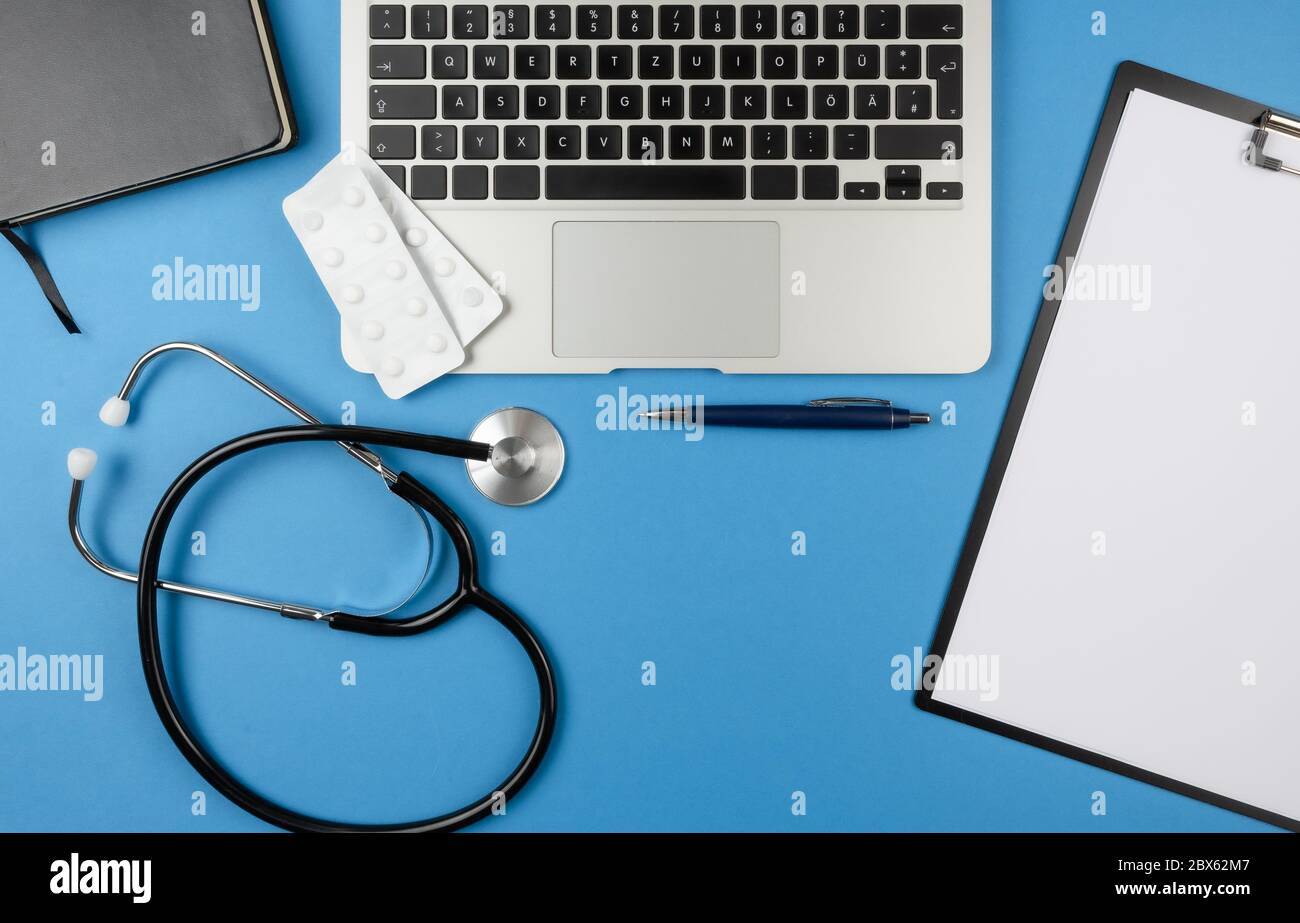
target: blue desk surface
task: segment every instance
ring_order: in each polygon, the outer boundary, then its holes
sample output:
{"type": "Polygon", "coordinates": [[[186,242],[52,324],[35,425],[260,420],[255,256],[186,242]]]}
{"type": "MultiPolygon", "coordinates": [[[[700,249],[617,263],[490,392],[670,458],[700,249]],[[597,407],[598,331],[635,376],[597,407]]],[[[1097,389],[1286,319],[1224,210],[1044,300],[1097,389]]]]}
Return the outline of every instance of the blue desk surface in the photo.
{"type": "MultiPolygon", "coordinates": [[[[149,376],[129,428],[108,431],[95,415],[138,354],[161,341],[189,338],[228,352],[325,418],[338,419],[349,401],[363,424],[463,435],[488,411],[509,404],[533,405],[556,421],[568,443],[569,466],[558,489],[538,507],[509,511],[480,499],[455,461],[402,459],[462,511],[481,542],[504,532],[506,554],[486,557],[486,584],[530,619],[552,651],[562,688],[559,730],[539,776],[486,830],[1003,830],[1102,831],[1267,830],[1267,825],[920,711],[891,684],[891,658],[928,645],[1081,171],[1115,66],[1127,57],[1294,111],[1300,108],[1294,53],[1300,5],[1274,0],[1224,7],[1210,0],[997,0],[995,58],[994,351],[983,371],[963,377],[789,379],[639,371],[600,377],[453,377],[397,403],[341,363],[334,313],[280,212],[280,201],[334,153],[338,135],[337,5],[319,0],[273,0],[274,21],[304,140],[290,153],[53,219],[31,229],[87,335],[65,337],[15,253],[0,252],[4,312],[0,548],[0,654],[102,654],[102,699],[69,692],[0,691],[0,830],[269,830],[213,792],[174,749],[153,712],[138,663],[133,589],[92,572],[65,536],[66,451],[83,444],[101,452],[101,467],[86,490],[90,537],[115,560],[134,567],[144,527],[162,490],[183,465],[221,439],[283,421],[284,416],[201,359],[172,359],[149,376]],[[598,401],[624,386],[632,393],[703,394],[707,401],[787,401],[838,393],[883,394],[931,411],[953,401],[958,423],[891,438],[820,434],[813,459],[804,435],[717,430],[692,443],[680,434],[610,431],[597,427],[598,401]],[[262,306],[153,300],[153,267],[181,258],[189,264],[255,264],[261,269],[262,306]],[[1107,13],[1106,35],[1092,34],[1096,7],[1107,13]],[[806,534],[807,555],[791,554],[793,532],[806,534]],[[1092,813],[1093,792],[1106,792],[1106,815],[1092,813]],[[795,792],[806,796],[806,815],[791,812],[795,792]]],[[[162,622],[177,693],[213,748],[241,777],[299,810],[356,821],[401,820],[460,806],[504,777],[531,734],[536,694],[524,655],[495,623],[474,611],[413,640],[368,639],[216,604],[167,602],[162,622]],[[355,686],[343,683],[344,662],[355,665],[355,686]]],[[[415,520],[335,448],[284,449],[233,466],[185,503],[164,562],[172,576],[287,598],[362,604],[400,594],[419,567],[415,520]],[[190,536],[205,534],[206,555],[193,555],[190,536]]]]}

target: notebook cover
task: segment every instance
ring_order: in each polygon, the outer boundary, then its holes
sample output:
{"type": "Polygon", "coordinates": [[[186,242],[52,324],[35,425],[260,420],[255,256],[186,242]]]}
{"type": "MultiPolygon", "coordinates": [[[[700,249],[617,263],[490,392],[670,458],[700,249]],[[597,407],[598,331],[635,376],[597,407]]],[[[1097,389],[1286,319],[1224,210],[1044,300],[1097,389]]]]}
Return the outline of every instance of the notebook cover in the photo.
{"type": "Polygon", "coordinates": [[[18,223],[289,147],[297,135],[262,0],[205,0],[200,4],[174,0],[2,0],[0,8],[0,223],[18,223]],[[205,18],[199,35],[194,16],[200,11],[205,18]]]}

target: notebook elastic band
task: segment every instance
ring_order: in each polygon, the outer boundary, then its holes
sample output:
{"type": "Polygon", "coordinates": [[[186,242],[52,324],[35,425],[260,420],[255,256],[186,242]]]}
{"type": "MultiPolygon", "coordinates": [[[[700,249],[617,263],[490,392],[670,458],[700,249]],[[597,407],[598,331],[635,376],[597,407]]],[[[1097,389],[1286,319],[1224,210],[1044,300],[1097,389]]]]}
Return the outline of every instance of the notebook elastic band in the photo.
{"type": "Polygon", "coordinates": [[[8,227],[0,227],[0,232],[13,246],[28,265],[59,320],[70,334],[79,334],[80,331],[67,306],[48,268],[38,253],[12,229],[8,227]]]}

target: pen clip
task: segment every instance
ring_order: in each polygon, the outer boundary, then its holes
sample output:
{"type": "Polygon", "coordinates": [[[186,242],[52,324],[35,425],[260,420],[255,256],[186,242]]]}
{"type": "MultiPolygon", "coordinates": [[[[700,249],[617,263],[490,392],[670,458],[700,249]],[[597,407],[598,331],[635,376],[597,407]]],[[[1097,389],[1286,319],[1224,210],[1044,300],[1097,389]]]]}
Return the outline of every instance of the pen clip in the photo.
{"type": "Polygon", "coordinates": [[[808,401],[808,407],[839,407],[859,405],[869,405],[893,407],[892,401],[878,398],[860,397],[837,397],[808,401]]]}

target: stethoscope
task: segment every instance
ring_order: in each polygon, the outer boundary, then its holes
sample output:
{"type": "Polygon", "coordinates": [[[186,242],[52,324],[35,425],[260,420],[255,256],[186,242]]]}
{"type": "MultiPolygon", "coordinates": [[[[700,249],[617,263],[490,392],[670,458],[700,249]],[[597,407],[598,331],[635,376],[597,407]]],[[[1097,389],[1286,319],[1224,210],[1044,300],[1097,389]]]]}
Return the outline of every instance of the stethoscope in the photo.
{"type": "MultiPolygon", "coordinates": [[[[300,832],[447,832],[479,821],[516,795],[536,772],[553,734],[558,700],[554,671],[540,639],[512,609],[481,586],[474,543],[463,521],[436,493],[405,472],[393,472],[366,443],[464,459],[473,482],[485,496],[508,505],[523,505],[542,498],[557,482],[565,464],[563,443],[554,427],[541,415],[517,407],[499,411],[482,421],[467,440],[367,427],[324,424],[287,398],[213,350],[193,343],[168,343],[152,349],[137,360],[116,396],[107,401],[100,415],[107,425],[124,426],[130,413],[130,397],[145,368],[161,355],[181,351],[199,354],[216,363],[303,421],[303,425],[279,427],[243,435],[213,448],[188,466],[167,489],[153,514],[143,542],[138,574],[108,564],[90,548],[79,525],[79,512],[85,481],[95,468],[95,452],[74,448],[67,461],[72,480],[68,525],[77,550],[93,567],[110,577],[137,584],[137,610],[141,660],[153,705],[174,743],[196,770],[226,797],[263,821],[300,832]],[[323,622],[333,629],[397,638],[425,632],[447,621],[466,607],[477,607],[503,625],[525,650],[535,671],[540,695],[538,722],[523,758],[496,788],[474,802],[448,814],[404,823],[355,824],[330,821],[289,810],[239,782],[200,741],[176,706],[163,664],[158,625],[158,590],[270,611],[294,619],[323,622]],[[168,528],[181,502],[204,476],[231,460],[270,445],[333,441],[380,477],[390,492],[432,519],[446,532],[459,564],[457,586],[443,602],[420,614],[403,618],[388,618],[280,601],[160,579],[160,560],[168,528]]],[[[429,523],[420,516],[432,545],[429,523]]],[[[433,564],[431,547],[424,575],[433,564]]]]}

